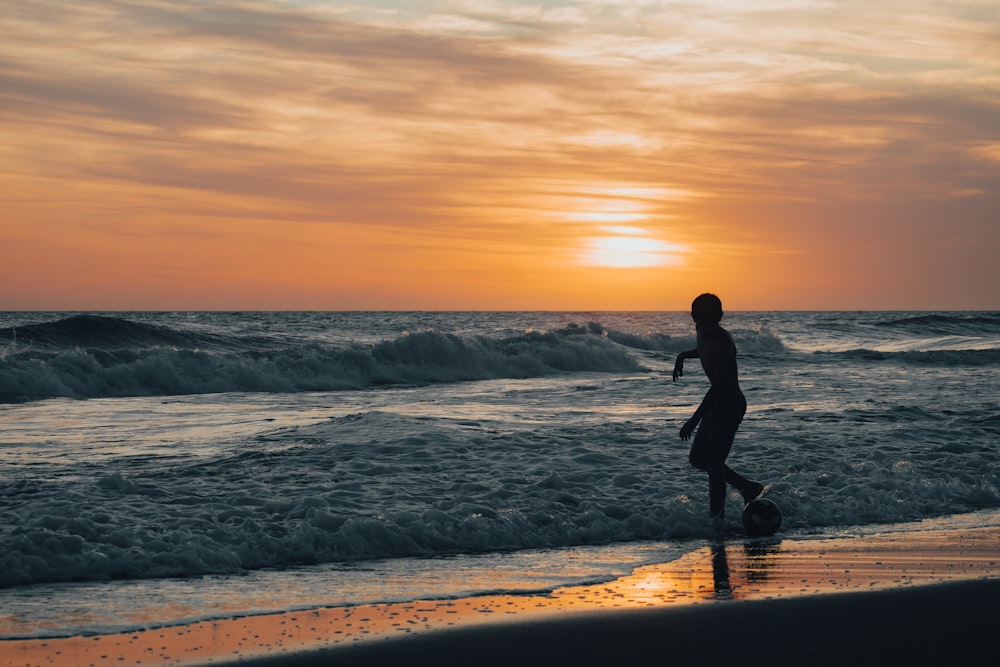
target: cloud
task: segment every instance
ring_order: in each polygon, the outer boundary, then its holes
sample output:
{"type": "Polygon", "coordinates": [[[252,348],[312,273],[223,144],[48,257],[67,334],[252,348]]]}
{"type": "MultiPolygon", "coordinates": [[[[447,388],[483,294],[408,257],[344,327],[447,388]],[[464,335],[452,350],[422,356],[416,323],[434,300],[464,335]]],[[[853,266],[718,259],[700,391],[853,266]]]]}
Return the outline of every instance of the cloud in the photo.
{"type": "Polygon", "coordinates": [[[1000,194],[996,145],[1000,128],[1000,11],[992,3],[872,3],[859,0],[707,3],[682,1],[540,2],[507,1],[324,3],[292,0],[211,2],[150,0],[36,1],[0,11],[0,165],[6,197],[41,230],[62,206],[81,226],[170,219],[225,230],[242,219],[263,223],[365,227],[396,235],[391,243],[479,253],[492,242],[498,254],[552,255],[578,247],[612,216],[689,247],[719,242],[720,234],[756,247],[787,245],[787,236],[748,239],[746,231],[707,215],[716,200],[769,208],[777,202],[861,201],[887,205],[904,200],[996,199],[1000,194]]]}

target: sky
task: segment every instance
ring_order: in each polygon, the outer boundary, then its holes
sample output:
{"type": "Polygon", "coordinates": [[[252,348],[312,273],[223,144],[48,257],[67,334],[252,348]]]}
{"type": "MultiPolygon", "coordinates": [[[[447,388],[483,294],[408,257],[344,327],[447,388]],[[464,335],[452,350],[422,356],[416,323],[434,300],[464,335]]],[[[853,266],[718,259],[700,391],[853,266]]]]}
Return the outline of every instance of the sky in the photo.
{"type": "Polygon", "coordinates": [[[701,291],[720,294],[728,310],[932,310],[1000,309],[1000,6],[995,0],[793,0],[667,1],[378,0],[367,2],[272,0],[30,0],[0,7],[0,310],[684,310],[701,291]]]}

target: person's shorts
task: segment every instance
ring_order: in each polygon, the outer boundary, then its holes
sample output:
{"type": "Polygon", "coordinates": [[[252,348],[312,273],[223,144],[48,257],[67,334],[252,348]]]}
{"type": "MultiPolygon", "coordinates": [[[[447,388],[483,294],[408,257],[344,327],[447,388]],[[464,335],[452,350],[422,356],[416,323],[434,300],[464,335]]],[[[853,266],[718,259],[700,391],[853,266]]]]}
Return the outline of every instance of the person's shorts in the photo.
{"type": "Polygon", "coordinates": [[[738,429],[746,412],[747,406],[746,400],[741,391],[723,397],[708,409],[699,426],[699,432],[703,433],[703,437],[713,438],[726,436],[731,437],[738,429]]]}

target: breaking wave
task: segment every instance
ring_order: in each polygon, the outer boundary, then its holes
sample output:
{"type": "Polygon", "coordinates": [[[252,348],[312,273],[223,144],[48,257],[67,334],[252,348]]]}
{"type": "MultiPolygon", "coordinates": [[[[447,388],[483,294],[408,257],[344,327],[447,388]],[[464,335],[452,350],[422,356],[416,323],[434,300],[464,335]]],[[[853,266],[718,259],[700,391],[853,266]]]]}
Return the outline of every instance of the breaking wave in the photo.
{"type": "Polygon", "coordinates": [[[596,335],[589,327],[572,327],[548,333],[531,332],[497,339],[484,336],[461,336],[433,331],[409,333],[370,345],[329,346],[315,341],[282,346],[272,339],[227,337],[182,331],[115,318],[87,315],[5,331],[6,346],[0,350],[0,399],[8,402],[54,397],[84,398],[242,392],[288,392],[362,389],[374,386],[438,383],[503,378],[528,378],[563,372],[634,372],[642,369],[638,361],[607,335],[596,335]]]}

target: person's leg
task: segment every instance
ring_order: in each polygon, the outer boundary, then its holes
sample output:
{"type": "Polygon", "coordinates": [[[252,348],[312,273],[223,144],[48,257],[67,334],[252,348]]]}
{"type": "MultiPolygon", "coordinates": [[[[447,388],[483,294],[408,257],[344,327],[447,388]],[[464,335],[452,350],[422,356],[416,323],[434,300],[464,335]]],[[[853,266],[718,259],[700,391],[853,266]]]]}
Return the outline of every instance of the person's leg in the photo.
{"type": "Polygon", "coordinates": [[[710,512],[712,517],[724,518],[727,489],[727,483],[731,476],[740,477],[724,464],[731,449],[735,432],[729,433],[721,433],[716,431],[707,435],[706,439],[706,461],[709,478],[709,490],[710,512]]]}
{"type": "Polygon", "coordinates": [[[697,469],[704,471],[708,471],[708,463],[707,440],[705,436],[707,430],[701,425],[698,429],[693,440],[689,454],[689,463],[697,469]]]}
{"type": "MultiPolygon", "coordinates": [[[[719,416],[717,430],[723,432],[719,436],[725,443],[724,453],[725,457],[723,461],[728,457],[737,431],[745,415],[747,407],[745,397],[740,393],[733,397],[719,416]]],[[[764,488],[761,484],[744,478],[729,467],[725,466],[726,482],[741,492],[745,503],[748,503],[762,493],[764,488]]]]}
{"type": "Polygon", "coordinates": [[[709,481],[710,515],[714,518],[724,518],[725,482],[724,458],[720,462],[717,456],[713,455],[713,445],[710,424],[703,420],[695,435],[689,455],[689,461],[692,466],[709,474],[709,481]],[[719,488],[721,483],[721,497],[719,488]]]}
{"type": "Polygon", "coordinates": [[[701,466],[696,466],[707,471],[709,475],[709,494],[711,516],[724,518],[724,508],[728,483],[740,492],[746,504],[763,493],[763,486],[757,482],[742,477],[725,463],[733,444],[736,431],[724,432],[715,431],[707,434],[703,439],[703,451],[699,452],[701,466]]]}
{"type": "Polygon", "coordinates": [[[748,503],[759,496],[763,492],[764,488],[760,483],[746,479],[727,466],[726,467],[726,482],[741,492],[745,503],[748,503]]]}

